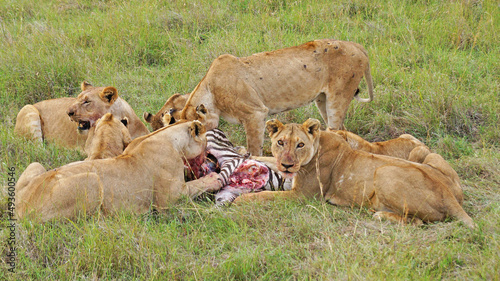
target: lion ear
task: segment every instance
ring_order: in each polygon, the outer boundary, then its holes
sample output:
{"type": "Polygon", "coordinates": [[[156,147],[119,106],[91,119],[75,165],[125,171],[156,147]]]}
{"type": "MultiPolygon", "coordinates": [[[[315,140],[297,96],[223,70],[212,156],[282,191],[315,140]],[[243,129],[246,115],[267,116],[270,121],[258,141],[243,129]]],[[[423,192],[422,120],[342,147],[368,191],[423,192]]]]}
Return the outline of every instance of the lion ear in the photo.
{"type": "Polygon", "coordinates": [[[196,109],[196,111],[199,115],[200,113],[205,115],[205,113],[206,115],[208,111],[204,105],[205,104],[201,104],[197,106],[196,109]]]}
{"type": "Polygon", "coordinates": [[[120,120],[122,124],[126,127],[128,126],[129,122],[128,123],[128,119],[129,118],[125,117],[124,118],[120,120]]]}
{"type": "Polygon", "coordinates": [[[110,105],[114,103],[118,97],[117,89],[113,87],[106,87],[99,95],[102,100],[110,104],[110,105]]]}
{"type": "Polygon", "coordinates": [[[92,87],[93,87],[89,82],[85,81],[84,80],[81,84],[81,90],[84,91],[92,87]]]}
{"type": "Polygon", "coordinates": [[[180,116],[180,120],[186,120],[188,110],[191,108],[190,106],[186,105],[181,111],[180,116]]]}
{"type": "Polygon", "coordinates": [[[148,123],[151,123],[152,121],[153,115],[151,113],[145,112],[144,112],[143,116],[144,120],[148,123]]]}
{"type": "Polygon", "coordinates": [[[123,128],[122,132],[123,140],[123,148],[125,149],[132,141],[128,128],[123,128]]]}
{"type": "Polygon", "coordinates": [[[335,134],[339,135],[347,141],[348,139],[348,137],[345,131],[343,130],[337,130],[330,128],[328,128],[327,131],[337,133],[335,134]]]}
{"type": "Polygon", "coordinates": [[[196,107],[196,115],[198,116],[195,118],[204,124],[206,123],[206,114],[209,112],[203,104],[201,104],[196,107]]]}
{"type": "Polygon", "coordinates": [[[192,121],[192,123],[189,128],[189,131],[192,137],[197,141],[201,141],[201,135],[203,135],[206,131],[206,129],[204,125],[199,121],[195,120],[196,121],[192,121]]]}
{"type": "Polygon", "coordinates": [[[266,130],[267,130],[270,137],[271,137],[275,134],[284,126],[279,120],[275,119],[271,119],[266,122],[266,130]]]}
{"type": "Polygon", "coordinates": [[[311,118],[310,118],[304,122],[302,126],[305,131],[309,134],[310,134],[314,137],[316,137],[319,132],[321,123],[320,122],[319,120],[311,118]]]}
{"type": "Polygon", "coordinates": [[[178,93],[175,93],[166,101],[176,99],[180,96],[182,95],[178,93]]]}
{"type": "Polygon", "coordinates": [[[101,117],[102,121],[108,121],[112,120],[113,116],[111,113],[106,113],[105,115],[101,117]]]}
{"type": "Polygon", "coordinates": [[[164,113],[162,119],[163,126],[165,126],[173,124],[176,122],[175,118],[169,113],[164,113]]]}

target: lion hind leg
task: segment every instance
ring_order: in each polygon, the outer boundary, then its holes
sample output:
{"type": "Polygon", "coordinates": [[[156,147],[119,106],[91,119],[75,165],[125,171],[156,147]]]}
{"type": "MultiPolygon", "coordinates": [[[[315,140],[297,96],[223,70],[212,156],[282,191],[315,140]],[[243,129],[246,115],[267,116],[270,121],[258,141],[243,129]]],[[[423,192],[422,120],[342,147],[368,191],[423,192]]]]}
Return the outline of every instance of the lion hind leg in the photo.
{"type": "Polygon", "coordinates": [[[355,84],[351,82],[346,85],[341,85],[337,87],[333,86],[332,88],[325,93],[326,97],[326,105],[327,123],[328,127],[337,130],[345,129],[344,124],[344,120],[348,109],[352,99],[356,91],[358,82],[355,84]]]}
{"type": "Polygon", "coordinates": [[[373,217],[380,220],[386,220],[400,224],[406,224],[421,225],[423,224],[422,220],[415,216],[408,214],[408,209],[404,207],[398,211],[401,212],[396,212],[384,204],[385,200],[383,195],[379,197],[380,189],[379,192],[375,192],[370,200],[370,204],[373,209],[378,210],[374,213],[373,217]]]}
{"type": "Polygon", "coordinates": [[[423,224],[422,220],[416,217],[412,216],[402,216],[398,214],[392,212],[386,211],[378,211],[372,216],[380,220],[386,219],[386,220],[401,224],[409,224],[416,225],[418,226],[423,224]]]}
{"type": "Polygon", "coordinates": [[[16,185],[16,192],[19,192],[35,177],[46,172],[46,170],[41,164],[37,162],[33,162],[25,169],[19,178],[16,185]]]}
{"type": "MultiPolygon", "coordinates": [[[[98,175],[94,173],[83,173],[67,177],[53,183],[52,186],[46,186],[45,189],[51,189],[50,191],[41,193],[31,207],[31,211],[42,221],[48,221],[57,218],[64,218],[73,219],[82,214],[91,214],[103,207],[103,186],[98,175]]],[[[41,185],[39,188],[43,188],[41,185]]]]}
{"type": "Polygon", "coordinates": [[[463,202],[463,192],[460,184],[460,180],[458,175],[448,162],[440,155],[435,153],[429,153],[421,163],[428,165],[437,170],[441,172],[442,174],[450,179],[452,183],[449,188],[461,206],[463,202]]]}
{"type": "Polygon", "coordinates": [[[328,117],[326,107],[326,97],[325,93],[321,93],[315,100],[315,103],[326,125],[327,123],[328,125],[328,117]]]}
{"type": "Polygon", "coordinates": [[[412,162],[421,163],[423,163],[427,156],[431,153],[430,149],[426,146],[424,145],[423,145],[415,147],[413,150],[412,149],[408,157],[408,160],[412,162]]]}
{"type": "Polygon", "coordinates": [[[385,166],[376,170],[374,185],[377,195],[372,204],[373,208],[379,211],[384,211],[391,210],[398,214],[408,214],[408,216],[417,217],[426,222],[441,221],[448,217],[453,217],[463,222],[469,227],[474,228],[474,224],[472,220],[463,209],[449,185],[451,181],[446,182],[446,178],[432,178],[429,173],[425,173],[419,169],[410,169],[401,167],[389,166],[385,166]]]}
{"type": "Polygon", "coordinates": [[[42,124],[43,123],[39,112],[34,105],[25,105],[19,112],[16,119],[16,123],[14,131],[17,135],[22,136],[26,138],[34,140],[40,143],[44,142],[43,141],[42,124]]]}

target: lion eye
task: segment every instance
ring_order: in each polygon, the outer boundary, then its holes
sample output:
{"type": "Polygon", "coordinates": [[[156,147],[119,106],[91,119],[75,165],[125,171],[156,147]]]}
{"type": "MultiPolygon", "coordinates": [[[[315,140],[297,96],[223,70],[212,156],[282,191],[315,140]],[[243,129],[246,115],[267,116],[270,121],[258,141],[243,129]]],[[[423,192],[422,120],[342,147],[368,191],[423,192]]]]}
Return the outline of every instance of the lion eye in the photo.
{"type": "Polygon", "coordinates": [[[83,104],[89,104],[91,102],[87,100],[85,100],[84,99],[83,104]]]}
{"type": "Polygon", "coordinates": [[[300,148],[304,147],[305,144],[301,142],[301,143],[298,144],[297,147],[300,148]]]}
{"type": "Polygon", "coordinates": [[[284,144],[282,140],[278,140],[277,144],[280,146],[284,146],[282,145],[284,144]]]}

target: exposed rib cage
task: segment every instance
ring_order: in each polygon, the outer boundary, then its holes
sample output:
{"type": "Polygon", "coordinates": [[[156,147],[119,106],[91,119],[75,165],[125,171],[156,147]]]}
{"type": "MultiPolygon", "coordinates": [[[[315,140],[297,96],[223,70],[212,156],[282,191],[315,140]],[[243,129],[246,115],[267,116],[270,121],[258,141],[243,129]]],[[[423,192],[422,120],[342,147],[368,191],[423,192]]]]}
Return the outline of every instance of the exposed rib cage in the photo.
{"type": "MultiPolygon", "coordinates": [[[[207,143],[207,151],[217,159],[220,167],[219,179],[222,183],[222,186],[226,186],[229,182],[229,179],[232,174],[243,162],[249,158],[249,154],[243,155],[239,154],[237,150],[220,129],[214,128],[216,129],[210,130],[206,133],[207,143]]],[[[284,179],[275,171],[269,168],[269,179],[264,188],[268,190],[284,190],[284,179]]]]}

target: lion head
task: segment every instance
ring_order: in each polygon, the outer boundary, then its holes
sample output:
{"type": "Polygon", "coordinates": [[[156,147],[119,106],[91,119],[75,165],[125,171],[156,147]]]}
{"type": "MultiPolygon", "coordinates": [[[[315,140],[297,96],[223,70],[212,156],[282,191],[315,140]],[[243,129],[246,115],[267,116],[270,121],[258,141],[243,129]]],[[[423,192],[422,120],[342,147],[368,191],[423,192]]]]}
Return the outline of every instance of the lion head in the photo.
{"type": "Polygon", "coordinates": [[[191,119],[177,119],[180,118],[175,116],[177,115],[172,115],[168,113],[164,114],[161,120],[162,120],[163,127],[164,126],[170,125],[182,120],[187,121],[192,121],[196,120],[201,122],[201,123],[205,125],[206,121],[206,116],[208,112],[204,105],[202,104],[197,106],[193,114],[191,115],[191,119]]]}
{"type": "Polygon", "coordinates": [[[128,123],[128,118],[126,118],[119,120],[110,113],[106,113],[105,115],[96,121],[94,130],[89,135],[86,142],[85,150],[89,156],[86,160],[110,158],[121,154],[123,151],[132,140],[129,131],[127,127],[128,123]]]}
{"type": "Polygon", "coordinates": [[[292,178],[299,170],[302,166],[309,163],[317,152],[319,146],[320,122],[316,119],[309,119],[302,124],[289,124],[283,125],[280,121],[273,119],[266,122],[266,129],[268,132],[272,142],[271,150],[273,155],[277,161],[277,168],[282,173],[285,178],[292,178]]]}
{"type": "Polygon", "coordinates": [[[177,93],[170,97],[159,111],[154,115],[148,112],[144,112],[143,117],[145,121],[151,124],[153,131],[155,131],[167,125],[172,124],[169,119],[165,124],[163,120],[166,115],[170,115],[174,120],[180,120],[181,114],[181,109],[184,107],[189,96],[189,94],[182,95],[177,93]]]}
{"type": "MultiPolygon", "coordinates": [[[[189,137],[185,144],[182,148],[182,152],[183,156],[188,160],[190,160],[201,156],[204,157],[204,153],[206,148],[206,127],[200,122],[195,120],[191,122],[185,122],[190,125],[188,125],[188,133],[189,137]]],[[[176,126],[176,124],[172,126],[176,126]]]]}
{"type": "Polygon", "coordinates": [[[116,88],[112,87],[95,87],[84,81],[81,85],[82,92],[78,95],[76,101],[68,108],[67,113],[71,120],[78,123],[78,133],[87,133],[90,128],[94,126],[97,120],[110,111],[110,108],[118,98],[118,93],[116,88]]]}

